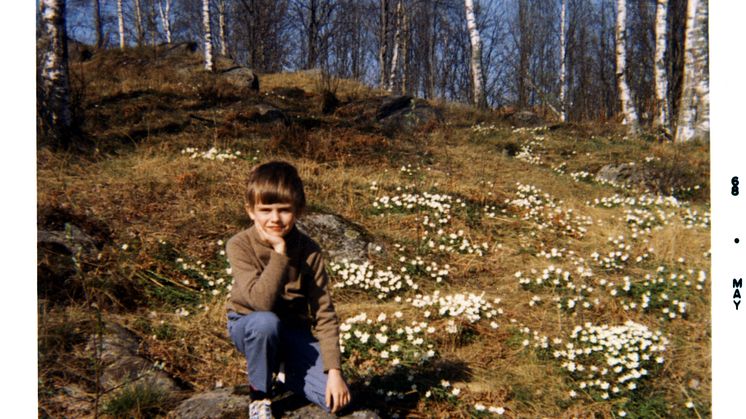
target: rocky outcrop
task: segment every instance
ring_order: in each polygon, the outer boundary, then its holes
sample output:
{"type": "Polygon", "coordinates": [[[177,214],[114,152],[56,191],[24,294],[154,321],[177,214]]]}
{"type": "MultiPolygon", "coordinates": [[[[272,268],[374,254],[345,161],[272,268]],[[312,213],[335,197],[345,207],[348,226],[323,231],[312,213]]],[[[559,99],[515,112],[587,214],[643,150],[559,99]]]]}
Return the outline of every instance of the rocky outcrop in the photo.
{"type": "Polygon", "coordinates": [[[595,177],[597,181],[604,182],[620,186],[624,185],[631,186],[645,185],[649,183],[652,176],[649,170],[642,165],[638,165],[633,163],[624,163],[616,165],[614,164],[609,164],[602,167],[597,173],[595,177]]]}
{"type": "MultiPolygon", "coordinates": [[[[177,407],[168,414],[168,418],[179,419],[242,419],[248,417],[248,407],[250,402],[246,386],[238,386],[236,387],[219,389],[199,394],[181,402],[177,407]]],[[[297,396],[287,393],[274,399],[272,405],[273,416],[277,418],[312,419],[356,418],[361,419],[380,419],[377,414],[369,410],[358,410],[338,416],[329,413],[297,396]]]]}
{"type": "Polygon", "coordinates": [[[376,246],[363,228],[352,223],[337,215],[316,213],[307,215],[298,220],[297,224],[299,228],[319,243],[321,247],[328,253],[332,261],[340,261],[344,259],[361,263],[368,259],[368,255],[376,246]]]}
{"type": "Polygon", "coordinates": [[[108,227],[102,223],[84,215],[74,214],[62,207],[44,207],[39,209],[37,220],[38,225],[37,236],[37,292],[39,297],[61,302],[76,298],[82,294],[82,285],[80,275],[84,267],[84,260],[94,260],[105,243],[110,241],[110,233],[108,227]]]}
{"type": "Polygon", "coordinates": [[[220,74],[223,78],[235,86],[241,88],[248,88],[254,91],[259,91],[259,77],[254,71],[246,67],[236,66],[223,71],[220,74]]]}
{"type": "Polygon", "coordinates": [[[86,349],[89,353],[98,354],[103,367],[100,379],[100,383],[105,390],[122,387],[129,385],[146,384],[152,388],[167,394],[182,390],[169,375],[154,366],[154,363],[138,355],[138,350],[140,343],[139,338],[133,333],[116,323],[106,323],[99,342],[98,337],[91,337],[86,349]]]}

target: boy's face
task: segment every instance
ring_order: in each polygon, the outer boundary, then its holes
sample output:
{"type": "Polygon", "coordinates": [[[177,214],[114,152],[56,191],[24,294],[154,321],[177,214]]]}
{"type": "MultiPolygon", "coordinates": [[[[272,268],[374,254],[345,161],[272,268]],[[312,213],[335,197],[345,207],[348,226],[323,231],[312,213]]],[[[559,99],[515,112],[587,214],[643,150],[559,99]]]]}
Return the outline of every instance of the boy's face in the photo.
{"type": "Polygon", "coordinates": [[[256,226],[268,234],[279,237],[283,237],[291,231],[295,223],[296,217],[293,205],[280,203],[272,204],[266,204],[258,203],[252,208],[247,203],[246,207],[247,213],[254,222],[256,226]]]}

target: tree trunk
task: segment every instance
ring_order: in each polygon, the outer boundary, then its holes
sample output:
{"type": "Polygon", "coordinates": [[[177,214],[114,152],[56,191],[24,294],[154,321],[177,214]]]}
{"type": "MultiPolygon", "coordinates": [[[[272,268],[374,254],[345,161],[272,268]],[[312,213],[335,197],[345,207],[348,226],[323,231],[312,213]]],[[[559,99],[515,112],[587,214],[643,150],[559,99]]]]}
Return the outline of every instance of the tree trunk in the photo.
{"type": "Polygon", "coordinates": [[[666,47],[666,24],[667,18],[668,0],[657,0],[656,20],[655,29],[656,45],[655,50],[654,75],[656,90],[656,104],[654,121],[654,125],[666,132],[669,132],[668,121],[668,113],[669,113],[667,96],[668,82],[666,69],[666,65],[664,60],[666,47]]]}
{"type": "Polygon", "coordinates": [[[530,31],[534,29],[529,27],[529,5],[528,0],[519,0],[518,8],[520,33],[519,50],[519,65],[517,77],[518,102],[519,108],[527,108],[529,101],[529,95],[527,81],[529,78],[529,62],[531,51],[531,38],[530,31]]]}
{"type": "Polygon", "coordinates": [[[567,93],[566,66],[566,39],[565,35],[566,15],[566,6],[567,0],[562,0],[561,4],[560,35],[560,114],[560,118],[563,123],[567,120],[566,91],[567,93]]]}
{"type": "Polygon", "coordinates": [[[209,0],[203,0],[203,19],[204,41],[205,70],[210,72],[214,71],[213,70],[212,41],[211,37],[210,20],[210,15],[209,0]]]}
{"type": "Polygon", "coordinates": [[[466,18],[471,44],[471,69],[472,77],[473,99],[474,105],[482,108],[486,107],[486,102],[483,85],[483,76],[481,66],[481,38],[476,23],[473,0],[464,0],[466,18]]]}
{"type": "Polygon", "coordinates": [[[634,135],[638,134],[639,130],[638,118],[632,102],[629,88],[626,77],[626,4],[625,0],[617,0],[618,11],[617,11],[616,34],[616,73],[619,93],[624,120],[623,124],[628,126],[630,133],[634,135]]]}
{"type": "Polygon", "coordinates": [[[689,0],[687,7],[684,66],[683,87],[675,142],[686,142],[697,138],[709,136],[709,77],[707,73],[706,40],[705,28],[707,4],[704,0],[689,0]]]}
{"type": "Polygon", "coordinates": [[[118,24],[120,44],[120,49],[124,49],[125,47],[124,21],[124,16],[123,11],[122,0],[117,0],[117,8],[118,24]]]}
{"type": "Polygon", "coordinates": [[[100,9],[100,0],[93,0],[94,12],[94,24],[96,35],[96,43],[95,45],[97,49],[102,48],[103,44],[103,32],[101,16],[100,9]]]}
{"type": "Polygon", "coordinates": [[[218,4],[219,20],[219,31],[220,53],[223,56],[227,56],[226,38],[225,31],[225,0],[219,0],[218,4]]]}
{"type": "Polygon", "coordinates": [[[167,44],[171,44],[172,41],[170,23],[170,14],[171,0],[165,0],[165,11],[162,5],[161,0],[158,0],[159,10],[163,28],[166,36],[166,40],[167,44]]]}
{"type": "Polygon", "coordinates": [[[137,42],[138,46],[142,46],[144,43],[144,39],[145,35],[144,33],[142,13],[140,0],[134,0],[135,8],[135,12],[136,16],[135,22],[136,28],[137,42]]]}
{"type": "Polygon", "coordinates": [[[397,1],[395,28],[396,26],[393,44],[393,51],[391,61],[391,68],[389,74],[389,79],[387,89],[391,93],[393,90],[394,84],[396,76],[399,57],[399,48],[401,32],[401,22],[402,4],[402,0],[397,1]]]}
{"type": "Polygon", "coordinates": [[[380,39],[379,54],[380,75],[379,88],[385,88],[386,78],[386,60],[388,53],[388,0],[381,0],[381,23],[379,35],[380,39]]]}
{"type": "Polygon", "coordinates": [[[69,74],[67,58],[67,39],[65,25],[65,0],[42,0],[40,4],[42,31],[39,41],[39,50],[42,54],[39,66],[40,73],[38,81],[39,97],[37,104],[37,128],[39,136],[39,143],[67,147],[70,143],[70,137],[73,121],[69,93],[69,74]]]}
{"type": "Polygon", "coordinates": [[[401,90],[402,94],[406,95],[410,89],[408,85],[410,81],[409,73],[410,69],[409,64],[409,54],[410,42],[409,44],[410,35],[409,20],[407,10],[404,10],[402,16],[402,28],[403,32],[402,37],[402,69],[401,90]]]}

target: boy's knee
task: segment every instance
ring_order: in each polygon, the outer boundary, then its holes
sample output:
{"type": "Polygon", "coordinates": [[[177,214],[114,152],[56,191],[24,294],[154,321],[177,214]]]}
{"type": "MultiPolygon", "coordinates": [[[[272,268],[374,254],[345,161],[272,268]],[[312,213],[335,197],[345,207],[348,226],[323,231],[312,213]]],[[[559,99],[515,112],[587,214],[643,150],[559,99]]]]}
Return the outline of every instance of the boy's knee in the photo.
{"type": "Polygon", "coordinates": [[[250,313],[251,321],[249,327],[253,333],[265,336],[273,336],[279,334],[280,323],[280,319],[275,313],[266,311],[250,313]]]}

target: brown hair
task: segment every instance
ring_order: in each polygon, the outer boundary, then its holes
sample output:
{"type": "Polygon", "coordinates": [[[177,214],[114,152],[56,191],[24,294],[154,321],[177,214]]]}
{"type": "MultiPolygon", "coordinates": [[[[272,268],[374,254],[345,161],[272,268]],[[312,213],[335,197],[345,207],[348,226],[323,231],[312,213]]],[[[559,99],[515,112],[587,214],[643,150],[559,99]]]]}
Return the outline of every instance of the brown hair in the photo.
{"type": "Polygon", "coordinates": [[[306,203],[303,184],[295,167],[284,161],[272,161],[254,167],[249,174],[245,199],[247,204],[252,208],[257,204],[292,204],[294,212],[299,215],[304,211],[306,203]]]}

